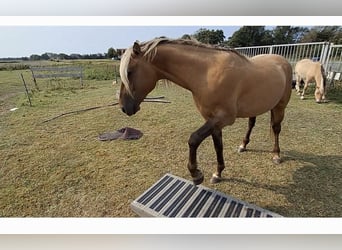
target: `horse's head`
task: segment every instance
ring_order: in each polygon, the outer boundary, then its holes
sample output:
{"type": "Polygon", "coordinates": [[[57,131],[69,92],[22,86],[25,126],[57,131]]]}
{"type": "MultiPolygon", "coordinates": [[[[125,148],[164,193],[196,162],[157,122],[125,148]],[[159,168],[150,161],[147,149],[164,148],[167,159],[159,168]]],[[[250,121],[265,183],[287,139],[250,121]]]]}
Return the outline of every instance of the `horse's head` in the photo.
{"type": "Polygon", "coordinates": [[[320,70],[321,68],[321,81],[316,82],[315,99],[317,103],[320,103],[325,102],[326,86],[326,81],[327,81],[324,68],[321,64],[320,70]]]}
{"type": "Polygon", "coordinates": [[[136,113],[140,108],[140,103],[142,102],[149,92],[151,92],[155,86],[158,79],[157,74],[155,70],[147,59],[139,44],[135,41],[134,46],[126,50],[126,51],[122,57],[120,65],[120,73],[122,84],[120,89],[119,100],[119,104],[123,112],[130,116],[136,113]]]}
{"type": "Polygon", "coordinates": [[[320,89],[322,88],[316,87],[315,94],[314,92],[316,103],[321,103],[325,101],[325,95],[324,90],[320,89]]]}

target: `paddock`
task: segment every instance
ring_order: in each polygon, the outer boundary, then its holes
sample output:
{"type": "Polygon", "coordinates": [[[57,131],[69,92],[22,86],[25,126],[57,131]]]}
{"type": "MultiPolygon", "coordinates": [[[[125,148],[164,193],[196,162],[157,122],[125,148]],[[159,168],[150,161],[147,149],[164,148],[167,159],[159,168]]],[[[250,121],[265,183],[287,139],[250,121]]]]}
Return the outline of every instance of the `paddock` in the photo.
{"type": "MultiPolygon", "coordinates": [[[[0,123],[0,217],[137,217],[130,207],[131,203],[165,174],[169,173],[185,179],[190,179],[186,166],[187,156],[187,142],[189,133],[201,125],[202,121],[193,102],[190,92],[173,85],[159,85],[150,96],[165,96],[171,103],[167,104],[151,103],[143,103],[141,111],[133,117],[128,117],[115,106],[62,117],[46,123],[41,122],[60,113],[88,107],[113,103],[119,85],[113,87],[112,80],[86,81],[83,89],[59,89],[37,93],[33,101],[33,107],[29,107],[24,94],[9,96],[3,102],[0,123]],[[141,130],[145,135],[138,140],[101,142],[97,139],[98,135],[107,131],[112,131],[123,127],[132,127],[141,130]],[[19,108],[14,111],[8,111],[15,106],[19,108]]],[[[271,161],[272,140],[269,125],[269,113],[258,118],[247,152],[238,155],[237,150],[246,129],[246,119],[238,119],[235,124],[223,130],[224,157],[228,160],[222,182],[214,185],[206,178],[203,185],[246,202],[269,210],[286,217],[342,217],[341,195],[342,157],[340,148],[342,135],[341,121],[342,117],[341,107],[342,101],[341,88],[337,88],[329,96],[329,102],[323,105],[317,105],[313,100],[313,95],[302,101],[293,93],[284,119],[281,138],[283,163],[276,167],[271,161]]],[[[199,168],[207,175],[213,172],[215,165],[215,154],[211,140],[205,140],[199,148],[198,157],[199,168]]],[[[0,79],[6,79],[11,82],[8,72],[0,72],[0,79]]]]}

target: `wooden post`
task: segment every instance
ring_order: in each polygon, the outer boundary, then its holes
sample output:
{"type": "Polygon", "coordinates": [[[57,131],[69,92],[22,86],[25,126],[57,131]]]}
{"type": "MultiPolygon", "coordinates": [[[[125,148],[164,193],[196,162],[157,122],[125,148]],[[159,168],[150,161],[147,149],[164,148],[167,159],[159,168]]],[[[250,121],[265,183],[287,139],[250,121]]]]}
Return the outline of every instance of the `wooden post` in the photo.
{"type": "Polygon", "coordinates": [[[26,92],[30,105],[31,106],[32,106],[31,99],[30,100],[28,89],[23,76],[21,72],[20,74],[22,79],[26,92]]]}
{"type": "Polygon", "coordinates": [[[30,67],[30,71],[31,71],[34,83],[37,90],[40,91],[38,87],[34,73],[32,69],[30,67]]]}

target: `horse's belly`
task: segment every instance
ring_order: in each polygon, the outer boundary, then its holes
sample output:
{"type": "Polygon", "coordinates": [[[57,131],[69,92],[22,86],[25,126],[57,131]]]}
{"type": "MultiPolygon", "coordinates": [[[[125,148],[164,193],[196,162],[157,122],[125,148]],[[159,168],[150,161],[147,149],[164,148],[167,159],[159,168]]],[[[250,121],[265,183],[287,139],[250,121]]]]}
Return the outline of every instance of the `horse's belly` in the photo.
{"type": "Polygon", "coordinates": [[[268,104],[254,105],[246,107],[246,104],[243,104],[242,107],[240,107],[238,108],[237,117],[242,118],[244,118],[258,116],[269,111],[275,107],[277,103],[266,103],[268,104]]]}
{"type": "Polygon", "coordinates": [[[257,93],[253,94],[253,93],[242,95],[242,96],[237,102],[237,117],[245,118],[248,117],[252,117],[260,115],[274,108],[280,101],[283,95],[283,91],[279,91],[279,87],[276,91],[272,91],[272,89],[266,90],[260,93],[257,93]]]}

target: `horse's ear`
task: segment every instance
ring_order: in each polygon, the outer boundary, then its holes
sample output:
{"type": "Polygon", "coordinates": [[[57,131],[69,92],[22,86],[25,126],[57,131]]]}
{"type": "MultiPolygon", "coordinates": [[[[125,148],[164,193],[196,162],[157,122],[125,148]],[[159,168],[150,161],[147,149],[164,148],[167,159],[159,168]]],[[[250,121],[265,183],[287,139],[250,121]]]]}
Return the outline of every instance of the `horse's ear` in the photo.
{"type": "Polygon", "coordinates": [[[141,54],[141,50],[140,46],[138,42],[135,42],[133,46],[133,51],[135,55],[140,55],[141,54]]]}

